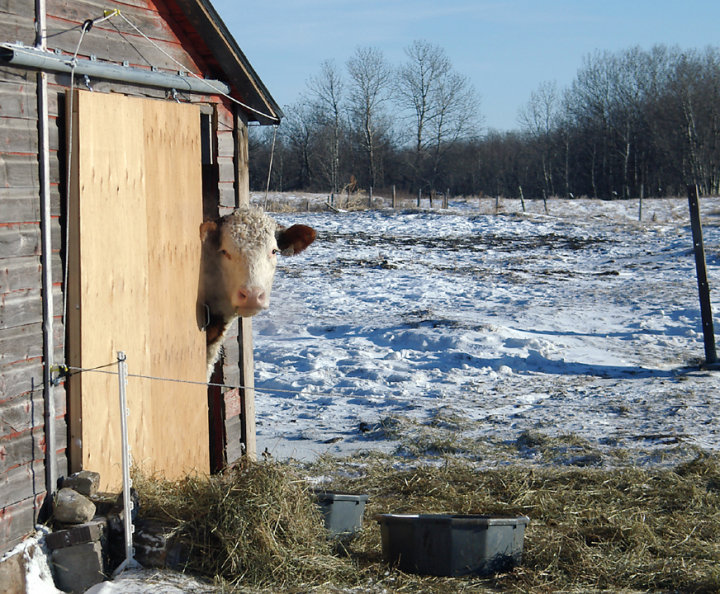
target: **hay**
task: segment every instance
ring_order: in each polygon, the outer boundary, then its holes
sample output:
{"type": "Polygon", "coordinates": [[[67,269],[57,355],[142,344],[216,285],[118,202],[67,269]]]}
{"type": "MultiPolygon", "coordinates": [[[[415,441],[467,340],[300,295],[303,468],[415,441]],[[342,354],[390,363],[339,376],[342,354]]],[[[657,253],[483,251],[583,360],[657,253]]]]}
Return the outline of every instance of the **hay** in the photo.
{"type": "Polygon", "coordinates": [[[208,479],[192,478],[176,483],[138,477],[135,483],[142,497],[141,516],[155,518],[173,526],[193,547],[187,570],[224,579],[239,587],[269,588],[276,594],[293,592],[336,593],[401,592],[439,594],[454,592],[585,592],[672,591],[707,593],[720,591],[720,459],[705,455],[674,469],[531,467],[515,465],[492,469],[478,469],[477,463],[458,456],[438,458],[430,464],[388,455],[368,454],[345,459],[327,457],[303,467],[272,463],[252,464],[247,469],[208,479]],[[372,519],[375,514],[386,513],[451,513],[528,515],[532,520],[526,531],[523,564],[513,571],[488,578],[445,578],[408,575],[387,566],[382,557],[379,525],[372,519]],[[312,477],[324,477],[326,489],[369,494],[363,532],[338,553],[326,537],[318,509],[308,488],[312,477]]]}
{"type": "MultiPolygon", "coordinates": [[[[531,468],[517,466],[479,471],[467,461],[447,458],[442,465],[397,470],[397,459],[374,455],[368,456],[360,467],[356,456],[344,474],[336,472],[333,488],[369,493],[367,518],[379,513],[459,513],[527,515],[532,519],[526,532],[523,565],[511,573],[490,579],[441,580],[395,574],[392,589],[420,592],[445,592],[448,587],[479,592],[494,588],[510,592],[673,590],[693,592],[719,592],[720,586],[720,472],[717,458],[705,456],[672,470],[531,468]]],[[[378,562],[381,547],[379,529],[373,522],[353,546],[356,554],[367,561],[366,569],[378,562]]],[[[327,477],[329,460],[324,460],[316,467],[327,477]]]]}
{"type": "Polygon", "coordinates": [[[191,552],[186,569],[204,576],[260,587],[271,585],[283,588],[310,583],[322,583],[329,579],[350,584],[356,573],[350,560],[333,557],[320,512],[307,488],[307,483],[299,479],[289,467],[274,463],[250,464],[245,469],[207,478],[190,477],[178,483],[155,478],[136,476],[133,481],[141,496],[140,512],[143,519],[152,519],[171,527],[191,552]]]}

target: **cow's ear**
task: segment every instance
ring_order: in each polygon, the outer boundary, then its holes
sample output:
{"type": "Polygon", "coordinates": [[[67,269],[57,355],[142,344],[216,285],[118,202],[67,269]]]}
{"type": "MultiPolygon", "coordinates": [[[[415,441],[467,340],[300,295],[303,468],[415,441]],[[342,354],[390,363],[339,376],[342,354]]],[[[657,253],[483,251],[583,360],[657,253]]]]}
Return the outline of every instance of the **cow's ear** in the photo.
{"type": "Polygon", "coordinates": [[[200,237],[202,242],[205,243],[209,241],[214,243],[217,241],[218,233],[218,224],[213,221],[208,221],[201,224],[200,229],[200,237]]]}
{"type": "Polygon", "coordinates": [[[317,234],[316,230],[308,226],[302,225],[294,225],[288,228],[279,228],[276,232],[276,238],[281,255],[290,256],[295,255],[301,252],[309,246],[316,238],[317,234]]]}

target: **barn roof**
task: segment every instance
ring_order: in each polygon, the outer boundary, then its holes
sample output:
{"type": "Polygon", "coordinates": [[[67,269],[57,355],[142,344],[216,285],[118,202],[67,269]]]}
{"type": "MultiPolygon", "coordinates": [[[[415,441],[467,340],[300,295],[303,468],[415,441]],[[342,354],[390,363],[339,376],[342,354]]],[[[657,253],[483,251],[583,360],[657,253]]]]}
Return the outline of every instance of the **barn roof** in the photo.
{"type": "Polygon", "coordinates": [[[234,38],[209,0],[171,0],[178,6],[182,14],[176,15],[191,39],[199,43],[196,47],[210,65],[224,74],[228,81],[241,97],[242,102],[250,108],[247,112],[250,120],[265,124],[277,124],[284,115],[279,107],[247,59],[234,38]]]}

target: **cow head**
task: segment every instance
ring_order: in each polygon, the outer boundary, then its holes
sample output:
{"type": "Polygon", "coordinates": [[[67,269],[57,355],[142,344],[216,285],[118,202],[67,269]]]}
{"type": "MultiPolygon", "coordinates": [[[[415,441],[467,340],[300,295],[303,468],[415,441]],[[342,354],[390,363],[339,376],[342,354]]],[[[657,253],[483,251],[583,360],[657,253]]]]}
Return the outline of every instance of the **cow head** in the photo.
{"type": "Polygon", "coordinates": [[[200,289],[198,302],[199,320],[204,320],[203,326],[207,333],[209,365],[212,350],[213,363],[217,358],[219,346],[230,323],[237,317],[250,317],[269,307],[271,291],[278,255],[290,256],[300,253],[315,240],[316,230],[304,225],[294,225],[286,229],[257,208],[240,208],[218,220],[203,223],[200,232],[203,245],[200,289]]]}

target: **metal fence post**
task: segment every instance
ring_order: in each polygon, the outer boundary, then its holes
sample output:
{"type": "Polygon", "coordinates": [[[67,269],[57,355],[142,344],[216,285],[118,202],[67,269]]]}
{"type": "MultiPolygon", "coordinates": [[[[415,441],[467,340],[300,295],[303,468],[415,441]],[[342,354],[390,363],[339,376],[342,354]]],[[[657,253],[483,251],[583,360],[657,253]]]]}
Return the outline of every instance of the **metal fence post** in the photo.
{"type": "Polygon", "coordinates": [[[117,575],[126,569],[140,566],[134,559],[133,537],[134,527],[132,523],[132,510],[134,506],[130,491],[132,484],[130,476],[130,464],[131,460],[128,436],[127,418],[129,413],[127,406],[126,392],[127,378],[127,367],[125,351],[117,351],[118,368],[122,449],[122,467],[123,477],[124,531],[126,558],[115,571],[113,575],[117,575]]]}

